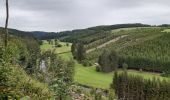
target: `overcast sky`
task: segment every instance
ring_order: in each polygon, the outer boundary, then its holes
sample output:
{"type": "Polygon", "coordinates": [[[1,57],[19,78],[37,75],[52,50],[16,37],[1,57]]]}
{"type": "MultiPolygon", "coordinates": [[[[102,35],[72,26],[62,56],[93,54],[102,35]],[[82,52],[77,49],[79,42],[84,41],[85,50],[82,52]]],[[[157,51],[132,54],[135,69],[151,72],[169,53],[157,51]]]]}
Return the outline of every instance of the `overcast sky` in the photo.
{"type": "MultiPolygon", "coordinates": [[[[10,6],[10,16],[9,27],[27,31],[52,31],[56,32],[59,31],[76,29],[85,28],[93,26],[104,25],[108,25],[126,23],[138,23],[153,24],[157,24],[170,23],[170,0],[9,0],[10,6]]],[[[5,20],[5,0],[0,0],[0,26],[4,26],[5,20]]]]}

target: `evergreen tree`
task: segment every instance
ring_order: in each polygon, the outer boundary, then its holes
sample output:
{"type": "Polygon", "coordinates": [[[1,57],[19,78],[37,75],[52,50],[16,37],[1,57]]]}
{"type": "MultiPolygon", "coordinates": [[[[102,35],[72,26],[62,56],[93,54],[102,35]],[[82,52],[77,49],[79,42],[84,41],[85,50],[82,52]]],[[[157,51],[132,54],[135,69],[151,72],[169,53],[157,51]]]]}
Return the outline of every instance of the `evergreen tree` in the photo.
{"type": "Polygon", "coordinates": [[[112,71],[112,69],[110,63],[109,55],[110,55],[109,51],[105,50],[99,58],[98,62],[101,67],[101,70],[104,72],[108,72],[112,71]]]}
{"type": "Polygon", "coordinates": [[[104,72],[110,72],[117,69],[118,65],[118,57],[116,52],[114,51],[109,52],[108,50],[104,50],[104,51],[101,55],[100,57],[99,55],[99,59],[98,62],[101,67],[101,70],[104,72]]]}
{"type": "Polygon", "coordinates": [[[112,50],[109,56],[110,60],[109,58],[110,62],[111,65],[112,69],[112,70],[116,70],[118,68],[118,64],[119,58],[117,52],[116,52],[113,50],[112,50]]]}
{"type": "Polygon", "coordinates": [[[126,73],[116,74],[115,72],[115,75],[113,79],[113,87],[115,90],[116,95],[117,93],[118,99],[129,100],[129,99],[132,100],[169,100],[170,98],[169,94],[170,92],[170,87],[169,89],[170,83],[170,82],[165,80],[161,81],[157,79],[153,78],[152,80],[150,79],[143,79],[143,78],[139,76],[129,75],[126,73]]]}
{"type": "Polygon", "coordinates": [[[76,43],[73,43],[71,47],[71,51],[74,59],[76,59],[77,55],[77,47],[76,43]]]}
{"type": "Polygon", "coordinates": [[[81,43],[80,42],[77,46],[77,55],[76,59],[79,61],[81,61],[85,59],[86,50],[85,49],[83,44],[81,43]]]}

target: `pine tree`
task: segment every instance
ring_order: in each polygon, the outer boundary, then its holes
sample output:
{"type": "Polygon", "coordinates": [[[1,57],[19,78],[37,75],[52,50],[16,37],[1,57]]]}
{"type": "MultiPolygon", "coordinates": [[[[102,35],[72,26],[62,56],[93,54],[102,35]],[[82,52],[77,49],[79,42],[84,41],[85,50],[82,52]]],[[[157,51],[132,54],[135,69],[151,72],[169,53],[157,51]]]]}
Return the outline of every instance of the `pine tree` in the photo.
{"type": "Polygon", "coordinates": [[[77,55],[77,47],[76,43],[73,43],[71,47],[71,51],[74,59],[76,59],[77,55]]]}
{"type": "Polygon", "coordinates": [[[101,67],[101,70],[104,72],[110,72],[117,69],[118,65],[118,57],[116,52],[115,51],[111,51],[111,54],[108,50],[104,50],[104,51],[101,55],[100,57],[99,55],[99,59],[98,62],[101,67]]]}
{"type": "Polygon", "coordinates": [[[79,45],[78,43],[77,50],[77,57],[76,57],[78,61],[81,61],[85,59],[86,50],[85,49],[83,44],[81,42],[79,45]]]}
{"type": "Polygon", "coordinates": [[[109,55],[110,55],[109,51],[107,50],[105,50],[101,55],[99,58],[98,62],[101,67],[101,70],[104,72],[108,72],[112,71],[112,69],[110,65],[109,55]]]}
{"type": "Polygon", "coordinates": [[[110,60],[109,58],[112,70],[116,70],[118,68],[118,64],[119,58],[117,53],[113,50],[112,50],[109,56],[110,60]]]}

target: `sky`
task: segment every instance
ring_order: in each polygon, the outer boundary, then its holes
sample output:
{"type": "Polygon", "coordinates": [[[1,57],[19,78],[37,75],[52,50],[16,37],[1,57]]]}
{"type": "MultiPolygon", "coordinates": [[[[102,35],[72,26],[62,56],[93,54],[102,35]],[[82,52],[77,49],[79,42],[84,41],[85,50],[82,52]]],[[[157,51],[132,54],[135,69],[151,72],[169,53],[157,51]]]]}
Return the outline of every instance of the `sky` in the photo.
{"type": "MultiPolygon", "coordinates": [[[[9,26],[11,28],[19,29],[25,31],[42,31],[55,32],[68,30],[79,29],[95,26],[102,25],[108,25],[128,23],[141,23],[154,25],[163,24],[169,24],[170,22],[170,0],[9,0],[10,9],[10,13],[9,26]]],[[[0,0],[0,26],[3,27],[5,22],[5,0],[0,0]]]]}

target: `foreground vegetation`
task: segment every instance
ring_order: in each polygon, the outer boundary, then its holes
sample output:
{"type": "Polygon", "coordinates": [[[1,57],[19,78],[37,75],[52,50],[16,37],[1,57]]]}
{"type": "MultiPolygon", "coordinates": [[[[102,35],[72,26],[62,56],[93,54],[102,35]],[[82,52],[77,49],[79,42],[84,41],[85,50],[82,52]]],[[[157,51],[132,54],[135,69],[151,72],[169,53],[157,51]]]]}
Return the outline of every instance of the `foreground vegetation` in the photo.
{"type": "Polygon", "coordinates": [[[0,34],[0,40],[3,40],[0,44],[0,99],[3,100],[10,100],[8,99],[16,100],[28,97],[29,98],[35,100],[43,99],[41,100],[54,99],[61,100],[66,99],[70,99],[71,97],[70,90],[71,92],[70,88],[72,84],[74,75],[74,61],[70,59],[70,60],[65,61],[60,57],[52,50],[42,51],[41,53],[39,41],[31,37],[22,37],[22,38],[11,35],[9,36],[8,45],[5,47],[3,43],[4,38],[2,38],[4,34],[0,34]]]}
{"type": "MultiPolygon", "coordinates": [[[[25,96],[29,96],[34,99],[41,98],[41,99],[45,99],[52,98],[54,94],[54,93],[49,87],[47,83],[42,82],[36,78],[34,77],[36,69],[35,67],[37,66],[35,64],[32,60],[36,59],[36,56],[40,55],[37,53],[38,49],[38,48],[37,42],[33,39],[23,39],[16,37],[10,36],[10,41],[9,39],[7,47],[4,48],[3,42],[0,43],[2,43],[0,49],[0,94],[0,99],[4,99],[2,100],[9,99],[19,99],[25,96]],[[30,48],[33,46],[37,46],[36,48],[30,48]],[[26,41],[28,40],[31,40],[31,42],[26,41]],[[34,57],[34,59],[31,58],[34,57]]],[[[4,39],[2,38],[1,38],[2,40],[4,39]]]]}

